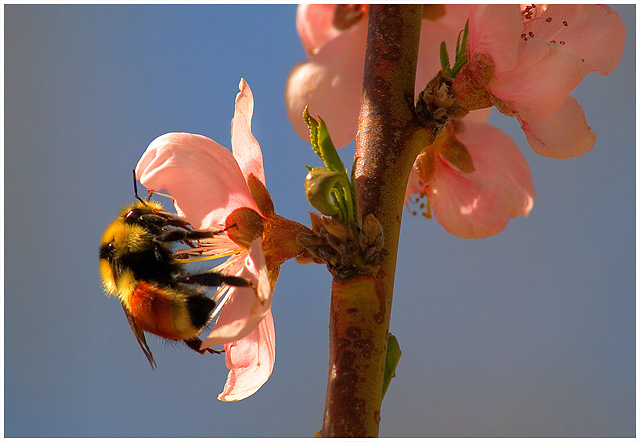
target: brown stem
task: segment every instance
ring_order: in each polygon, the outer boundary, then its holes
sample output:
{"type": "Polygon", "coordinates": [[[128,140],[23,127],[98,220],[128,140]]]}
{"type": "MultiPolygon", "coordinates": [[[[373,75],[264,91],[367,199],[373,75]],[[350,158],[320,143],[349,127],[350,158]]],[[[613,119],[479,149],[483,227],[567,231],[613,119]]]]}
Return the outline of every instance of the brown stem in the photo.
{"type": "Polygon", "coordinates": [[[370,5],[362,105],[360,114],[354,170],[361,219],[372,213],[383,226],[385,251],[382,263],[372,276],[356,276],[341,280],[334,278],[332,289],[330,329],[330,358],[328,386],[322,437],[374,437],[378,435],[384,366],[400,225],[406,185],[413,161],[422,147],[430,143],[425,131],[416,129],[414,119],[414,87],[422,12],[422,5],[370,5]]]}

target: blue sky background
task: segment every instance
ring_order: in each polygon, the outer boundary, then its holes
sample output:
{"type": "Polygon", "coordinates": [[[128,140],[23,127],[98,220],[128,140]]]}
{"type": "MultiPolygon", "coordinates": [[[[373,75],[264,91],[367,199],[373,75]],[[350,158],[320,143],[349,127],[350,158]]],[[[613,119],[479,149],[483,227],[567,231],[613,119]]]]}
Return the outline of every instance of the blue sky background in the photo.
{"type": "MultiPolygon", "coordinates": [[[[104,228],[132,197],[131,171],[149,142],[165,132],[184,131],[206,135],[230,148],[230,122],[239,78],[246,78],[255,95],[254,134],[262,146],[268,185],[279,214],[307,224],[309,207],[303,194],[304,164],[320,165],[310,148],[290,127],[283,104],[284,82],[290,68],[305,57],[295,30],[295,6],[39,6],[7,5],[5,11],[5,262],[4,430],[6,436],[55,437],[161,437],[310,436],[321,427],[327,374],[330,276],[322,266],[283,265],[273,300],[278,353],[272,377],[254,396],[234,404],[216,400],[228,374],[222,357],[203,357],[187,349],[149,338],[159,368],[152,372],[129,329],[117,300],[104,297],[97,268],[98,242],[104,228]]],[[[448,235],[436,221],[404,214],[391,327],[404,353],[382,408],[381,436],[574,436],[634,436],[635,419],[635,139],[635,5],[616,6],[628,30],[622,64],[606,78],[592,72],[574,92],[599,138],[593,150],[581,158],[559,161],[537,156],[528,147],[515,120],[493,114],[490,121],[509,133],[521,147],[531,169],[536,192],[535,206],[529,217],[512,220],[504,232],[489,239],[465,240],[448,235]]],[[[354,147],[340,151],[350,166],[354,147]]]]}

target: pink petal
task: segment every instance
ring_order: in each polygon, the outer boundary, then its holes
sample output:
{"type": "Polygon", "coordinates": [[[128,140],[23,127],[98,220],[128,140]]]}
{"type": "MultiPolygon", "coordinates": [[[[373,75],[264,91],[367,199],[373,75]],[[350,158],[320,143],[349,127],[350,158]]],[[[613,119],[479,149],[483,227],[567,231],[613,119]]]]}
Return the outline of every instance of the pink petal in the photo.
{"type": "MultiPolygon", "coordinates": [[[[305,26],[315,26],[319,27],[316,35],[324,35],[321,39],[323,45],[316,55],[310,56],[309,60],[297,64],[290,72],[286,83],[285,100],[289,120],[300,137],[309,140],[308,128],[300,116],[304,108],[308,103],[310,114],[315,117],[319,114],[328,125],[334,144],[338,147],[343,147],[354,139],[357,128],[362,88],[362,82],[366,44],[367,20],[361,20],[346,31],[323,33],[332,19],[333,5],[330,18],[327,5],[326,17],[310,17],[313,8],[326,5],[304,5],[299,7],[298,14],[310,15],[304,19],[305,26]],[[317,20],[323,23],[319,24],[311,20],[317,20]]],[[[457,36],[463,29],[469,13],[469,5],[445,5],[446,15],[435,21],[423,20],[416,77],[416,97],[424,88],[429,80],[440,70],[439,49],[441,41],[445,40],[450,51],[454,51],[457,36]]],[[[307,35],[317,31],[306,30],[307,35]]]]}
{"type": "Polygon", "coordinates": [[[326,43],[318,52],[307,60],[294,65],[287,78],[285,90],[285,101],[288,117],[297,134],[305,140],[309,140],[309,131],[302,117],[303,108],[308,104],[310,115],[315,118],[319,115],[326,122],[335,147],[342,147],[350,143],[355,137],[357,127],[362,89],[362,80],[364,69],[364,57],[366,44],[367,20],[361,20],[326,43]]]}
{"type": "Polygon", "coordinates": [[[464,118],[463,123],[469,123],[471,122],[476,123],[485,123],[489,116],[491,112],[492,108],[485,108],[487,109],[482,109],[469,112],[464,118]]]}
{"type": "Polygon", "coordinates": [[[251,121],[253,113],[254,104],[252,92],[249,86],[245,80],[241,78],[239,86],[240,91],[236,97],[234,118],[232,119],[231,140],[233,154],[237,161],[247,182],[248,176],[252,173],[265,184],[265,175],[263,167],[263,161],[260,146],[252,134],[251,129],[251,121]]]}
{"type": "Polygon", "coordinates": [[[491,56],[495,64],[497,73],[513,69],[518,59],[518,45],[523,28],[520,10],[517,5],[473,5],[470,12],[469,27],[468,54],[483,53],[491,56]]]}
{"type": "Polygon", "coordinates": [[[469,18],[471,5],[467,4],[444,4],[445,11],[445,15],[432,22],[451,29],[456,29],[460,32],[464,29],[466,22],[469,18]]]}
{"type": "Polygon", "coordinates": [[[528,107],[541,117],[549,116],[561,105],[569,94],[582,80],[582,63],[580,58],[571,48],[546,42],[538,39],[531,39],[525,42],[520,42],[518,63],[514,69],[504,74],[496,75],[489,85],[492,94],[508,103],[517,103],[522,106],[528,107]]]}
{"type": "Polygon", "coordinates": [[[249,252],[239,276],[251,279],[258,288],[257,295],[252,288],[236,287],[231,288],[229,299],[222,309],[215,325],[209,335],[202,343],[202,348],[210,347],[240,340],[252,332],[270,311],[272,298],[272,292],[268,276],[265,259],[261,243],[261,238],[257,238],[250,245],[249,252]]]}
{"type": "Polygon", "coordinates": [[[466,238],[478,238],[487,237],[499,232],[505,228],[509,219],[520,215],[527,216],[533,205],[534,192],[529,170],[525,160],[515,143],[505,133],[494,127],[484,124],[468,123],[463,133],[457,134],[458,140],[465,144],[473,159],[475,171],[469,174],[465,174],[454,168],[444,160],[438,161],[435,178],[426,190],[434,215],[438,221],[449,233],[466,238]]]}
{"type": "Polygon", "coordinates": [[[333,19],[336,7],[336,4],[299,4],[296,15],[296,27],[303,46],[308,55],[314,54],[319,49],[328,41],[336,37],[341,32],[333,26],[333,19]]]}
{"type": "Polygon", "coordinates": [[[136,175],[143,185],[149,189],[166,191],[175,199],[174,203],[179,214],[183,216],[197,229],[203,230],[216,228],[224,222],[227,216],[234,210],[241,207],[247,207],[258,210],[240,169],[233,155],[218,143],[204,136],[187,133],[168,133],[153,140],[137,164],[136,175]]]}
{"type": "Polygon", "coordinates": [[[407,187],[405,193],[405,205],[409,199],[411,195],[420,194],[425,191],[424,187],[418,174],[415,170],[415,165],[409,176],[407,187]]]}
{"type": "Polygon", "coordinates": [[[238,341],[225,345],[225,355],[226,365],[230,371],[223,390],[217,398],[222,401],[235,401],[243,399],[255,393],[268,379],[272,372],[275,361],[275,335],[272,314],[269,312],[260,323],[249,335],[238,341]]]}
{"type": "Polygon", "coordinates": [[[547,118],[540,118],[524,109],[516,115],[531,147],[537,153],[550,158],[563,159],[584,155],[594,146],[597,136],[588,125],[582,108],[573,96],[568,96],[562,106],[547,118]]]}
{"type": "Polygon", "coordinates": [[[541,19],[531,22],[530,31],[534,33],[535,37],[547,41],[554,40],[558,42],[562,41],[574,50],[584,61],[583,65],[584,75],[595,70],[601,75],[607,75],[617,66],[622,56],[626,31],[619,14],[606,5],[589,4],[585,5],[573,4],[567,5],[551,4],[546,10],[541,19]],[[550,22],[546,21],[545,17],[550,18],[550,22]]]}

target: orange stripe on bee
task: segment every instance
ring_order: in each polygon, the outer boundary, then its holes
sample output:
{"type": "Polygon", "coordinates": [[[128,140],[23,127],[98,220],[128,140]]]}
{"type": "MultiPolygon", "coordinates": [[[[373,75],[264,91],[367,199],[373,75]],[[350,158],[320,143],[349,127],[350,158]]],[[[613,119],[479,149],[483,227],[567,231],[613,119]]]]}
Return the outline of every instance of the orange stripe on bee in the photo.
{"type": "Polygon", "coordinates": [[[138,327],[145,331],[155,334],[166,339],[175,340],[191,339],[199,332],[193,326],[183,327],[175,327],[180,323],[184,323],[183,318],[188,315],[184,299],[176,297],[176,293],[168,289],[163,289],[143,281],[139,281],[129,300],[129,309],[135,320],[138,327]]]}

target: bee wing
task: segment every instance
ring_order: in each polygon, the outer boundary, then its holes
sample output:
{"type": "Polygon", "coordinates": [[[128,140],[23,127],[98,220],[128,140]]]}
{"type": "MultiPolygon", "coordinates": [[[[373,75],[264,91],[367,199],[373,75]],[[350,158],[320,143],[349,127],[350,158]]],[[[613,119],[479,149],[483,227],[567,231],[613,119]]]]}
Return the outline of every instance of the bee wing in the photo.
{"type": "Polygon", "coordinates": [[[122,306],[132,331],[137,341],[144,353],[148,360],[150,364],[152,369],[156,369],[156,364],[152,354],[146,342],[145,336],[143,331],[136,325],[135,320],[123,303],[122,306]]]}

